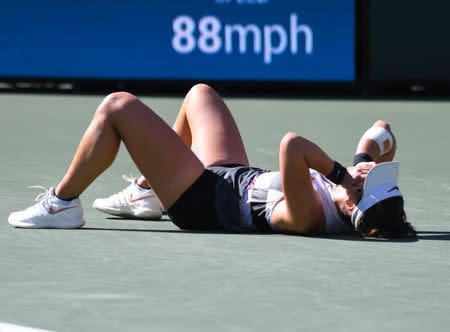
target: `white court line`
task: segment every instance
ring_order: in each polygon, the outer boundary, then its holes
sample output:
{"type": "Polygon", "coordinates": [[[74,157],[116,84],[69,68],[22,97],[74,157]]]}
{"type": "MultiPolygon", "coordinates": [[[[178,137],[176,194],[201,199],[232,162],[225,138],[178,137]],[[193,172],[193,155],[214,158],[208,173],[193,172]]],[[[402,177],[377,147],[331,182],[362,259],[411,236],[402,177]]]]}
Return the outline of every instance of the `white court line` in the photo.
{"type": "Polygon", "coordinates": [[[29,327],[17,325],[6,323],[0,322],[0,332],[51,332],[48,330],[46,330],[29,327]]]}

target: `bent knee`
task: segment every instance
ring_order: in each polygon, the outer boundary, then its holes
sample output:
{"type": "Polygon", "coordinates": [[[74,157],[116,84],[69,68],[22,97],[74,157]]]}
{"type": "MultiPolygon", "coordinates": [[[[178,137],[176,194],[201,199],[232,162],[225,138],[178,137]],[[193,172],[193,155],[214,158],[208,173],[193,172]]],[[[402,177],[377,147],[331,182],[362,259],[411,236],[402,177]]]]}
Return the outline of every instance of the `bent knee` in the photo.
{"type": "Polygon", "coordinates": [[[102,114],[107,115],[126,110],[129,105],[137,101],[139,99],[132,94],[127,92],[119,91],[121,92],[115,92],[110,94],[106,96],[96,111],[97,114],[102,114]]]}
{"type": "Polygon", "coordinates": [[[116,110],[121,109],[128,104],[132,103],[138,100],[138,98],[132,94],[127,92],[119,91],[121,92],[116,92],[112,93],[105,97],[104,101],[103,102],[109,106],[111,108],[116,110]]]}
{"type": "Polygon", "coordinates": [[[189,91],[186,97],[186,100],[191,109],[195,107],[196,111],[205,108],[203,107],[206,102],[210,103],[214,103],[216,102],[220,103],[222,100],[221,96],[211,87],[208,84],[200,83],[193,86],[189,91]]]}
{"type": "Polygon", "coordinates": [[[216,93],[214,89],[210,86],[206,84],[202,83],[197,83],[199,84],[196,84],[192,87],[191,88],[188,93],[191,97],[198,96],[207,95],[213,93],[215,94],[216,93]]]}
{"type": "Polygon", "coordinates": [[[186,111],[189,118],[193,114],[197,114],[207,112],[219,112],[225,110],[226,108],[221,106],[223,101],[219,94],[211,87],[206,84],[201,83],[193,86],[190,90],[186,97],[185,105],[187,106],[186,111]],[[205,105],[214,105],[211,107],[205,107],[205,105]]]}

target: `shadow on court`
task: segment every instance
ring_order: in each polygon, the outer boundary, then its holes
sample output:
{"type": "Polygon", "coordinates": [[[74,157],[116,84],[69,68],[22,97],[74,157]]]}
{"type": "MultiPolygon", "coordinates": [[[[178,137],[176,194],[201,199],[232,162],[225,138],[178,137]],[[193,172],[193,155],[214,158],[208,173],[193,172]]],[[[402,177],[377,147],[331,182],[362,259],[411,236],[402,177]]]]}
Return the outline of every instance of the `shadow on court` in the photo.
{"type": "Polygon", "coordinates": [[[418,239],[421,240],[430,240],[449,241],[450,239],[450,231],[422,231],[418,232],[418,239]]]}
{"type": "MultiPolygon", "coordinates": [[[[362,238],[358,233],[351,234],[335,235],[321,236],[318,238],[324,239],[348,241],[365,241],[403,243],[415,242],[421,240],[438,240],[443,241],[450,240],[450,231],[417,231],[417,238],[388,239],[362,238]]],[[[237,233],[224,232],[218,231],[194,231],[177,229],[179,230],[153,229],[136,229],[114,228],[103,228],[83,227],[83,230],[113,231],[136,232],[162,232],[186,234],[209,234],[232,235],[237,233]]],[[[108,217],[105,219],[118,222],[125,221],[132,221],[137,220],[132,218],[108,217]]],[[[158,221],[150,220],[147,221],[161,223],[163,222],[171,223],[170,219],[163,217],[163,219],[158,221]]],[[[268,236],[275,234],[259,233],[254,233],[250,234],[242,234],[249,236],[261,235],[268,236]]],[[[303,236],[295,234],[284,234],[288,236],[306,237],[313,238],[315,236],[303,236]]]]}
{"type": "Polygon", "coordinates": [[[267,236],[267,237],[279,235],[302,238],[318,238],[327,240],[353,241],[374,242],[381,242],[404,243],[415,242],[419,240],[450,240],[450,233],[442,232],[437,235],[429,236],[431,235],[423,236],[420,235],[415,238],[389,239],[365,238],[362,237],[357,234],[351,235],[337,235],[321,236],[317,237],[313,236],[308,236],[293,234],[277,234],[257,233],[245,234],[215,231],[201,231],[181,230],[153,229],[140,229],[118,228],[83,227],[82,231],[102,231],[125,232],[135,232],[161,233],[188,234],[203,234],[227,236],[232,236],[238,234],[242,236],[267,236]]]}
{"type": "MultiPolygon", "coordinates": [[[[375,242],[386,243],[384,242],[401,243],[408,243],[423,240],[450,241],[450,232],[442,231],[418,231],[416,238],[383,239],[368,238],[364,238],[355,233],[350,235],[334,235],[314,237],[315,236],[305,236],[294,234],[283,234],[287,236],[313,238],[318,238],[328,240],[352,241],[375,242]]],[[[134,232],[163,233],[186,234],[210,234],[231,235],[235,235],[240,233],[234,233],[218,231],[194,231],[178,229],[146,229],[124,228],[84,227],[80,230],[87,231],[100,231],[123,232],[134,232]]],[[[277,235],[279,234],[256,233],[249,234],[241,234],[239,235],[254,236],[266,236],[277,235]]],[[[118,222],[125,221],[132,221],[136,219],[122,218],[111,218],[110,216],[109,220],[114,220],[118,222]]],[[[170,223],[169,219],[164,221],[157,221],[157,223],[165,222],[170,223]]]]}
{"type": "MultiPolygon", "coordinates": [[[[324,239],[348,241],[363,241],[386,242],[404,243],[415,242],[421,240],[433,240],[446,241],[450,240],[450,231],[417,231],[417,238],[395,239],[386,239],[364,238],[357,233],[351,234],[336,235],[320,236],[319,238],[324,239]]],[[[185,234],[209,234],[232,235],[237,233],[224,232],[218,231],[194,231],[177,229],[179,230],[153,229],[106,228],[82,227],[82,230],[114,231],[135,232],[163,232],[185,234]]],[[[131,218],[111,217],[105,218],[114,222],[131,221],[135,221],[136,219],[131,218]]],[[[171,223],[170,219],[163,217],[163,219],[157,221],[153,220],[148,220],[149,222],[162,223],[171,223]]],[[[254,233],[250,234],[241,234],[243,235],[252,236],[259,235],[270,236],[276,234],[258,233],[254,233]]],[[[313,238],[315,236],[303,236],[295,234],[284,234],[288,236],[306,237],[313,238]]]]}

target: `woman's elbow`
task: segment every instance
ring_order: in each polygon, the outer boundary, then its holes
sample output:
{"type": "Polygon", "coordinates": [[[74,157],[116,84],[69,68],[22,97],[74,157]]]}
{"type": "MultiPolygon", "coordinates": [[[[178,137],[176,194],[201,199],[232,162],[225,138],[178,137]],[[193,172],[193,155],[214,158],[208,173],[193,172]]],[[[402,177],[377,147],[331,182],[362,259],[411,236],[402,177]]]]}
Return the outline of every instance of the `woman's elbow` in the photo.
{"type": "Polygon", "coordinates": [[[302,150],[303,143],[303,139],[301,136],[294,132],[287,132],[289,133],[285,134],[280,143],[280,152],[283,153],[290,153],[294,152],[297,153],[302,150]]]}

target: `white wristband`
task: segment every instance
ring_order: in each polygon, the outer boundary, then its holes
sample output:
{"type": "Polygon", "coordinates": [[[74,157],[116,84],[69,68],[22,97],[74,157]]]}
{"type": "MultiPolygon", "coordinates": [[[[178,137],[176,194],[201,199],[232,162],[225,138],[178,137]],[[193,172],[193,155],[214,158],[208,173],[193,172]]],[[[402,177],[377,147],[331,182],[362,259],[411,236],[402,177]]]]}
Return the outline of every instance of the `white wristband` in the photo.
{"type": "Polygon", "coordinates": [[[384,128],[379,126],[375,126],[370,128],[364,133],[363,138],[368,138],[374,140],[377,144],[380,150],[380,156],[382,156],[391,150],[393,146],[393,142],[394,140],[392,135],[388,130],[384,128]]]}

